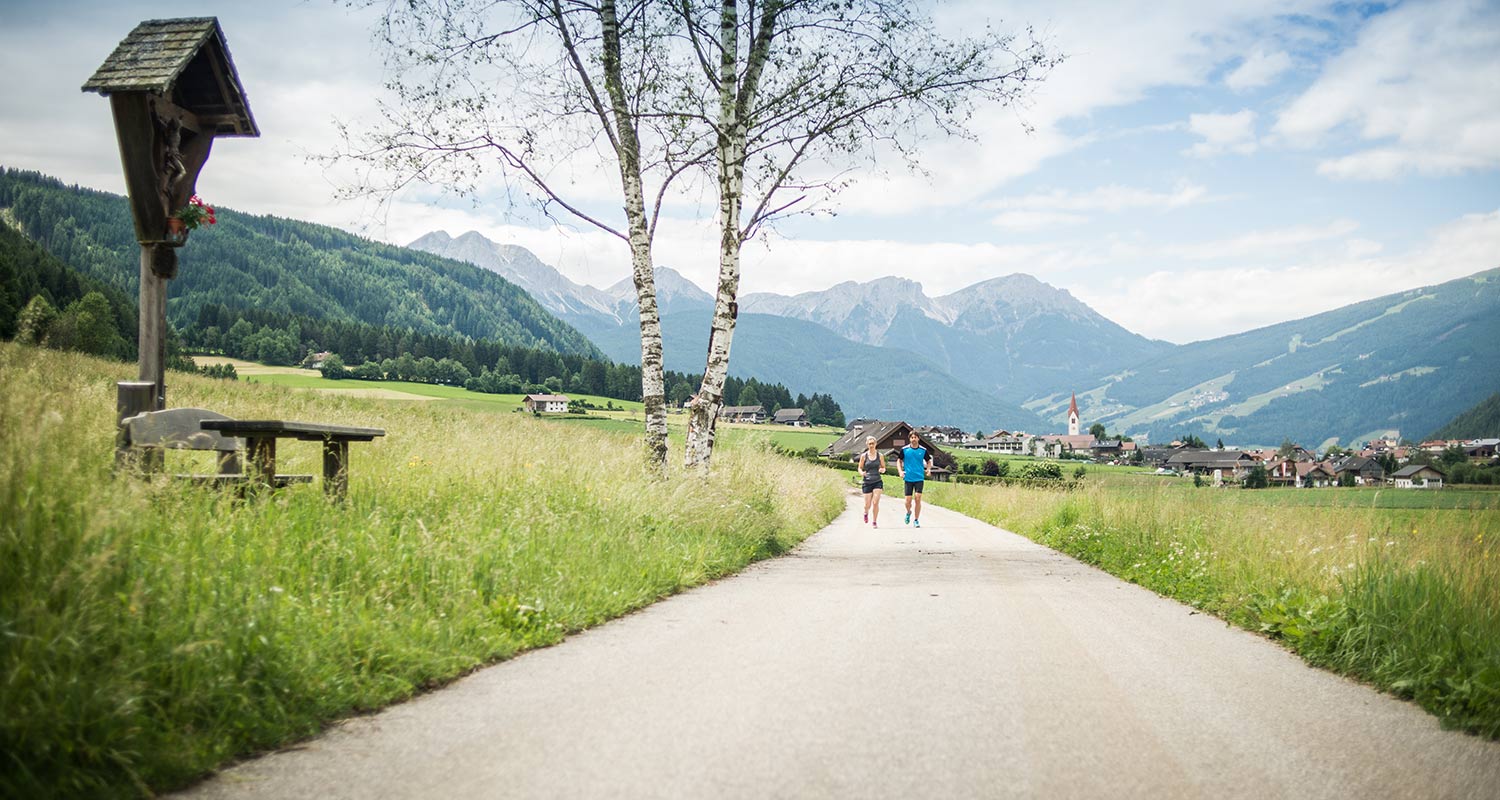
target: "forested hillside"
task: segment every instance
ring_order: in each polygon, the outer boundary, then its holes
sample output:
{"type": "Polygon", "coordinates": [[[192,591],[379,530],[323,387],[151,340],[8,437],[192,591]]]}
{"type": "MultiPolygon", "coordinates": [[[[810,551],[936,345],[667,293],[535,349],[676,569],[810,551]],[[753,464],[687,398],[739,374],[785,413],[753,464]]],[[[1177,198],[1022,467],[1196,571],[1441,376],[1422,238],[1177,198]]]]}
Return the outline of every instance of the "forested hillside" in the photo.
{"type": "Polygon", "coordinates": [[[136,304],[119,289],[83,275],[62,262],[6,224],[0,224],[0,339],[21,338],[37,345],[50,337],[55,348],[81,350],[97,355],[121,358],[134,358],[136,353],[136,304]],[[91,318],[80,328],[79,317],[85,314],[91,318]]]}
{"type": "MultiPolygon", "coordinates": [[[[368,240],[330,227],[267,216],[252,216],[220,208],[216,225],[198,229],[180,252],[180,275],[169,284],[169,319],[180,330],[195,321],[201,308],[210,304],[270,310],[314,318],[368,322],[425,333],[450,333],[590,356],[600,354],[586,338],[541,307],[524,291],[497,275],[469,264],[368,240]]],[[[125,197],[67,185],[37,173],[0,169],[0,213],[43,248],[84,275],[132,297],[137,293],[139,254],[125,197]]]]}
{"type": "Polygon", "coordinates": [[[1467,439],[1500,437],[1500,392],[1496,392],[1475,406],[1463,412],[1442,427],[1425,437],[1427,439],[1467,439]]]}

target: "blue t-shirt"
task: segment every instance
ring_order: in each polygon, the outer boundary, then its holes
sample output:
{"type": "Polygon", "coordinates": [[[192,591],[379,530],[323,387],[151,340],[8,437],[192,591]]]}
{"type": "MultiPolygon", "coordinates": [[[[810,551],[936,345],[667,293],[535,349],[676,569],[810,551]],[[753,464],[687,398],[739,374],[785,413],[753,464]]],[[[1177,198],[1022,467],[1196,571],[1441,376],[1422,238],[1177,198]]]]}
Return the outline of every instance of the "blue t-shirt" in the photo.
{"type": "Polygon", "coordinates": [[[920,447],[904,447],[902,451],[903,471],[904,480],[910,482],[919,482],[925,480],[925,461],[927,457],[927,449],[920,447]]]}

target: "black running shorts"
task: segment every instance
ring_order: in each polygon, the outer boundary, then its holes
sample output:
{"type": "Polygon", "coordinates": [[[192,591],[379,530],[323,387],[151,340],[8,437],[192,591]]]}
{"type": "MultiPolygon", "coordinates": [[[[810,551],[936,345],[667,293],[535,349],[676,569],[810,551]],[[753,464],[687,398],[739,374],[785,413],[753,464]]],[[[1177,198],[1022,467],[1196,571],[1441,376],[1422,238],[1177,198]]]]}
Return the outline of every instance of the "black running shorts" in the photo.
{"type": "Polygon", "coordinates": [[[906,496],[911,496],[913,493],[922,494],[925,481],[905,481],[904,492],[906,496]]]}

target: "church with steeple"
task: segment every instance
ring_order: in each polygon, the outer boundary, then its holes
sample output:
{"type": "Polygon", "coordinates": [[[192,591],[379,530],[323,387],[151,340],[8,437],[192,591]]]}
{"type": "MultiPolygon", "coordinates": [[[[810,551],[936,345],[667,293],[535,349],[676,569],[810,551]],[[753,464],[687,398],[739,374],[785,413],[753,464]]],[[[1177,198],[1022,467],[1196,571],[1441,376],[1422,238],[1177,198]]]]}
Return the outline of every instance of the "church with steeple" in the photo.
{"type": "Polygon", "coordinates": [[[1071,398],[1068,414],[1068,436],[1076,436],[1080,435],[1080,416],[1076,400],[1076,393],[1074,393],[1071,398]]]}

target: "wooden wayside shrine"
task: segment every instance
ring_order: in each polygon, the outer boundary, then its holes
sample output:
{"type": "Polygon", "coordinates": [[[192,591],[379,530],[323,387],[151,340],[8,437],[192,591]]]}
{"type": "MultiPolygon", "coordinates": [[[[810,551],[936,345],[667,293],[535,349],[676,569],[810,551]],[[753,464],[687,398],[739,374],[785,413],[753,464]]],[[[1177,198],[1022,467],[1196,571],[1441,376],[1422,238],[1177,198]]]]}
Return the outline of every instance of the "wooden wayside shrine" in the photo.
{"type": "Polygon", "coordinates": [[[122,385],[119,401],[124,415],[165,409],[166,388],[164,381],[167,282],[177,274],[177,248],[185,243],[185,237],[168,234],[168,219],[196,193],[196,181],[209,156],[214,138],[226,136],[260,136],[216,17],[144,21],[132,30],[81,89],[109,97],[138,242],[141,246],[139,309],[139,380],[128,389],[122,385]],[[140,382],[154,384],[149,391],[143,391],[140,382]]]}

